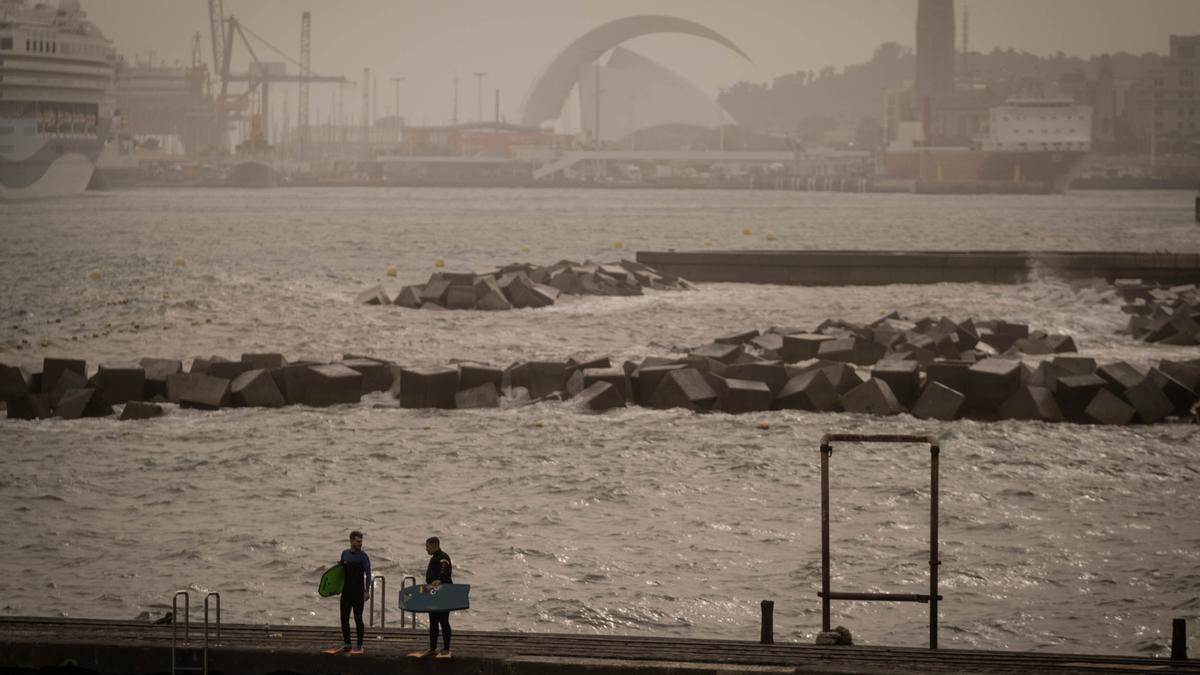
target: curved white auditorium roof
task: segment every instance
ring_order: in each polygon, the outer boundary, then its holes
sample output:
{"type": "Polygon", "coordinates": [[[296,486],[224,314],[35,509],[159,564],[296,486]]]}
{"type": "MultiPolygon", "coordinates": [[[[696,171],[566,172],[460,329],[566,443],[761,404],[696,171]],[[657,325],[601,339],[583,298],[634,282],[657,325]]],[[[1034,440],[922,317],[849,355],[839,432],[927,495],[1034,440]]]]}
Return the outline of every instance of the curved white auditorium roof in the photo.
{"type": "Polygon", "coordinates": [[[661,15],[641,15],[616,20],[602,25],[588,32],[573,42],[554,59],[530,89],[522,106],[522,125],[538,126],[546,121],[558,118],[565,102],[578,79],[580,66],[594,60],[597,52],[604,52],[628,40],[644,35],[656,33],[681,33],[709,39],[730,49],[748,60],[748,56],[728,38],[702,25],[680,18],[661,15]]]}

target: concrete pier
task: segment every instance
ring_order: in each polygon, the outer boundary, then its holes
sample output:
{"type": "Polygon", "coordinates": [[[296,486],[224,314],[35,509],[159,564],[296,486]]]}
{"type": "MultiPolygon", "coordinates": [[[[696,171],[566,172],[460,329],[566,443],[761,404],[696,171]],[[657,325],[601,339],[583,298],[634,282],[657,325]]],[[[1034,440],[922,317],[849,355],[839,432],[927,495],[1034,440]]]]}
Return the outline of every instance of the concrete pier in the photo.
{"type": "Polygon", "coordinates": [[[692,282],[728,282],[818,286],[843,285],[927,284],[944,282],[1009,284],[1022,283],[1038,273],[1048,273],[1069,278],[1134,278],[1169,284],[1200,283],[1200,253],[1180,253],[1008,251],[677,251],[638,251],[637,261],[667,274],[681,276],[692,282]]]}
{"type": "MultiPolygon", "coordinates": [[[[1084,673],[1157,670],[1200,674],[1200,662],[1132,657],[942,649],[843,646],[651,637],[455,631],[453,659],[414,659],[405,655],[428,645],[425,629],[368,629],[365,656],[324,655],[319,650],[341,644],[340,631],[333,627],[226,625],[221,628],[219,645],[210,633],[207,670],[212,673],[413,673],[535,675],[555,673],[678,675],[733,673],[1084,673]]],[[[113,673],[171,673],[172,626],[133,622],[50,618],[0,617],[0,670],[11,672],[62,671],[63,666],[74,666],[70,672],[113,673]]],[[[202,625],[191,624],[190,647],[204,646],[202,625]]]]}

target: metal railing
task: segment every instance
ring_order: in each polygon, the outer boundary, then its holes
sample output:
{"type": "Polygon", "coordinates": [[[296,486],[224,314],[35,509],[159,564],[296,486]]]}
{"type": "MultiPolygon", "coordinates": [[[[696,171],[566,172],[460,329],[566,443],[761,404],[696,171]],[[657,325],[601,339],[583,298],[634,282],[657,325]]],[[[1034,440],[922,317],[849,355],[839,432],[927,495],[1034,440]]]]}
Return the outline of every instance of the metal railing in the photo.
{"type": "Polygon", "coordinates": [[[208,592],[204,599],[204,631],[203,646],[199,648],[190,647],[190,591],[176,591],[172,599],[172,632],[171,651],[172,673],[184,671],[200,671],[207,675],[208,671],[208,658],[210,626],[215,627],[215,641],[211,644],[220,645],[221,604],[219,592],[208,592]],[[201,659],[201,666],[190,665],[180,666],[178,658],[178,649],[185,649],[194,656],[199,651],[201,659]],[[182,616],[183,632],[183,640],[181,644],[178,639],[178,630],[180,622],[180,615],[178,609],[178,600],[182,595],[184,602],[184,611],[182,616]],[[215,623],[210,623],[210,601],[215,601],[215,623]]]}
{"type": "Polygon", "coordinates": [[[938,601],[942,599],[938,592],[938,568],[940,564],[938,544],[939,458],[940,448],[937,440],[930,436],[916,435],[887,435],[827,434],[821,438],[821,534],[822,556],[822,589],[818,594],[822,601],[822,632],[831,631],[831,600],[842,600],[906,602],[928,603],[930,609],[929,622],[929,649],[936,649],[938,633],[937,614],[938,601]],[[928,444],[930,448],[931,464],[930,476],[931,488],[929,551],[929,569],[930,577],[928,594],[862,592],[835,592],[831,590],[830,555],[829,464],[833,442],[856,443],[913,443],[928,444]]]}
{"type": "Polygon", "coordinates": [[[375,602],[376,595],[375,590],[376,585],[380,585],[380,629],[385,628],[386,618],[386,577],[383,575],[376,575],[372,578],[370,591],[369,612],[369,625],[374,628],[375,602]]]}
{"type": "Polygon", "coordinates": [[[220,646],[221,614],[221,598],[219,592],[208,592],[204,599],[204,646],[207,651],[209,644],[209,628],[210,624],[209,619],[210,600],[215,599],[215,639],[214,644],[220,646]]]}
{"type": "MultiPolygon", "coordinates": [[[[417,580],[415,576],[408,575],[402,579],[400,591],[402,593],[407,587],[417,585],[417,580]]],[[[410,619],[410,624],[411,628],[416,629],[416,612],[408,612],[410,619]]],[[[401,609],[401,626],[402,630],[405,626],[405,612],[401,609]]]]}

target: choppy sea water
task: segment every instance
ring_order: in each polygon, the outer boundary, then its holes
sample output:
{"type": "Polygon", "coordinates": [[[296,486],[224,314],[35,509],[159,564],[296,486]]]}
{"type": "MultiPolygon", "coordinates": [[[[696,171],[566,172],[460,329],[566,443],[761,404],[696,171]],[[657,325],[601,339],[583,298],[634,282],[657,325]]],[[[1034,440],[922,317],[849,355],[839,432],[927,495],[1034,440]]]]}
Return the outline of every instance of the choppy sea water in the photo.
{"type": "MultiPolygon", "coordinates": [[[[942,644],[952,647],[1165,654],[1171,617],[1200,617],[1200,434],[1193,424],[1116,429],[1025,423],[932,422],[786,412],[731,417],[633,409],[593,417],[556,403],[489,411],[411,411],[381,396],[336,409],[177,411],[155,421],[0,422],[0,613],[124,618],[165,610],[176,587],[222,591],[226,621],[336,623],[336,604],[314,594],[319,571],[336,559],[348,529],[363,528],[376,571],[387,575],[393,622],[399,580],[424,570],[423,539],[438,533],[474,593],[473,609],[455,619],[461,628],[661,634],[755,640],[759,599],[775,600],[777,637],[809,642],[820,624],[818,439],[825,431],[897,431],[942,434],[942,644]]],[[[818,289],[707,283],[698,292],[565,300],[553,308],[502,313],[426,312],[353,305],[352,296],[367,285],[424,281],[439,256],[450,270],[479,270],[516,260],[613,259],[640,249],[777,248],[1200,250],[1188,193],[1085,193],[1040,197],[954,197],[685,191],[281,189],[272,191],[150,190],[91,195],[50,203],[0,204],[0,362],[34,365],[45,355],[72,355],[98,362],[150,356],[182,357],[281,351],[291,358],[366,353],[416,365],[469,357],[497,364],[580,353],[635,359],[747,327],[813,326],[828,316],[867,321],[895,309],[910,316],[1006,318],[1073,335],[1085,355],[1138,362],[1200,355],[1194,348],[1141,345],[1115,333],[1126,318],[1100,287],[1044,278],[1017,287],[968,284],[818,289]]],[[[927,587],[928,455],[924,448],[844,446],[832,457],[834,589],[921,592],[927,587]]],[[[924,644],[926,606],[835,602],[835,619],[865,644],[924,644]]]]}

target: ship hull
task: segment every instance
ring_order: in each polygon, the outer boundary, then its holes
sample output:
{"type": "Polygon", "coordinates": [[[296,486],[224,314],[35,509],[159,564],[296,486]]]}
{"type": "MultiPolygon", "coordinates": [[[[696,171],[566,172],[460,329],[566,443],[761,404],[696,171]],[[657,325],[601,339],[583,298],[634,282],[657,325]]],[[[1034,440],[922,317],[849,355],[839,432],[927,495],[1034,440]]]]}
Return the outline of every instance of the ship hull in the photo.
{"type": "Polygon", "coordinates": [[[1066,190],[1076,175],[1086,153],[1054,151],[1034,152],[982,151],[962,148],[920,148],[912,150],[890,151],[883,156],[888,178],[911,180],[928,192],[956,192],[972,186],[986,192],[1060,193],[1066,190]]]}
{"type": "Polygon", "coordinates": [[[20,153],[24,156],[0,155],[0,200],[41,199],[77,195],[84,192],[92,178],[101,146],[99,139],[74,138],[58,139],[40,139],[31,152],[20,153]]]}

